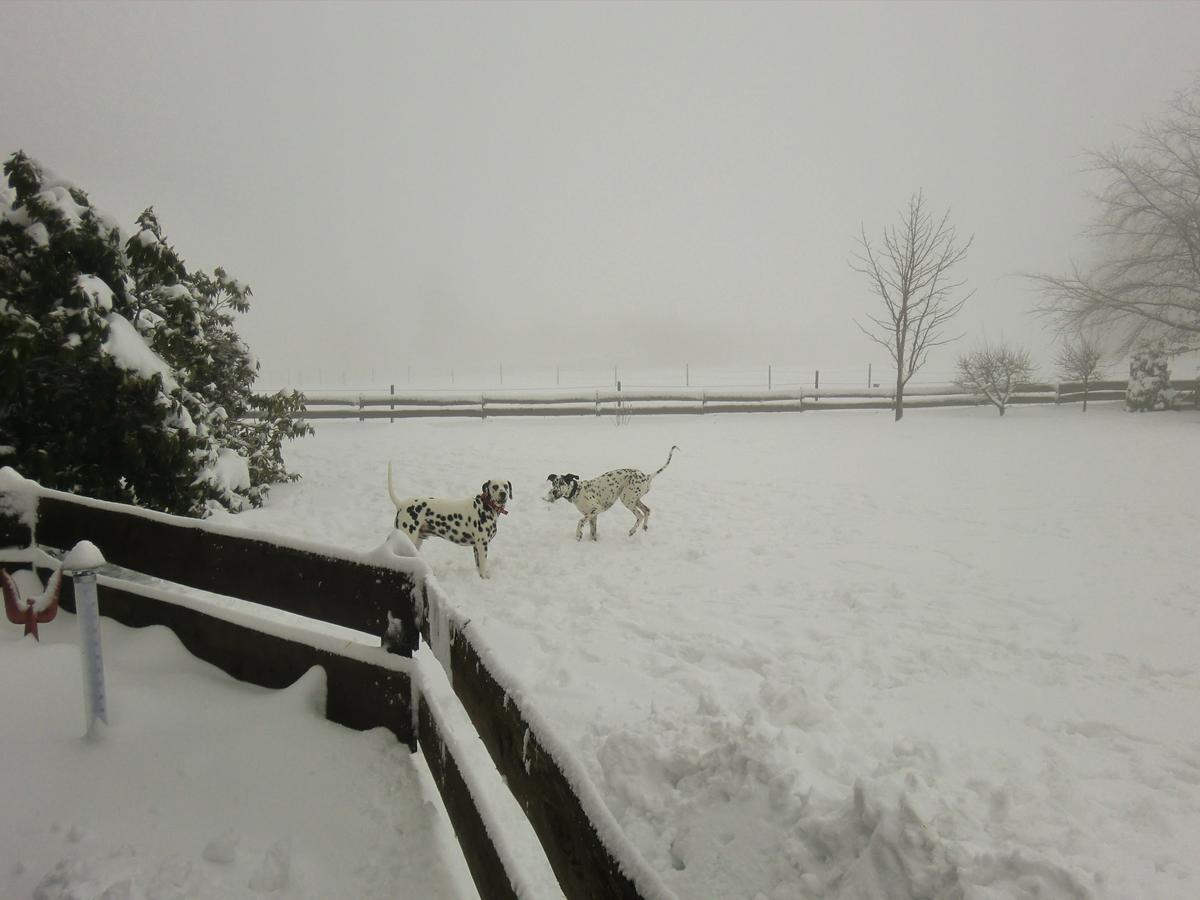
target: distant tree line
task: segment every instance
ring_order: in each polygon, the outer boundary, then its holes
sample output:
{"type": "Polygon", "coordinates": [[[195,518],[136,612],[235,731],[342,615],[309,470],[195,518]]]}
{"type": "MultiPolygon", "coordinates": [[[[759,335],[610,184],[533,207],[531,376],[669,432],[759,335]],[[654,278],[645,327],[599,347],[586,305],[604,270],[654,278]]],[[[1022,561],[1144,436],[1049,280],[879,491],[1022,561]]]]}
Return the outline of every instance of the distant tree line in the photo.
{"type": "MultiPolygon", "coordinates": [[[[1101,250],[1098,262],[1086,269],[1075,265],[1069,275],[1034,275],[1045,299],[1040,311],[1056,329],[1062,344],[1055,361],[1061,377],[1083,383],[1085,412],[1088,387],[1116,357],[1132,354],[1127,409],[1162,409],[1170,405],[1169,358],[1200,349],[1200,81],[1173,97],[1164,115],[1143,125],[1131,144],[1090,154],[1092,168],[1106,180],[1091,231],[1101,250]]],[[[971,295],[953,276],[954,267],[964,259],[973,239],[959,240],[947,213],[934,219],[921,192],[914,194],[898,225],[887,230],[876,245],[861,227],[851,265],[865,277],[884,310],[861,329],[888,350],[896,371],[895,419],[903,417],[903,388],[924,362],[929,349],[957,339],[945,336],[945,328],[971,295]]],[[[1027,350],[1001,342],[985,343],[958,358],[958,383],[980,394],[1003,414],[1015,386],[1032,377],[1033,365],[1027,350]]]]}

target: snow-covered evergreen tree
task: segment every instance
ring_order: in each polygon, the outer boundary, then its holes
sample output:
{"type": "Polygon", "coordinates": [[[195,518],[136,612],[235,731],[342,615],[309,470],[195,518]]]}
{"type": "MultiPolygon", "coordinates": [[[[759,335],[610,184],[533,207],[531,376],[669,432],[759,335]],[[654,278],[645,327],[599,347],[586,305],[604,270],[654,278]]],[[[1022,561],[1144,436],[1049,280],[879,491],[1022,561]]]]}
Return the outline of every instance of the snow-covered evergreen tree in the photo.
{"type": "Polygon", "coordinates": [[[179,513],[202,514],[214,505],[234,510],[261,503],[270,483],[294,479],[282,466],[281,441],[309,432],[295,415],[303,410],[303,397],[290,393],[262,399],[251,392],[257,364],[235,332],[233,314],[247,310],[250,291],[218,268],[212,275],[191,272],[165,239],[152,209],[138,218],[139,231],[123,243],[118,225],[93,207],[84,192],[48,172],[21,152],[5,163],[8,186],[0,191],[0,460],[44,485],[179,513]]]}
{"type": "Polygon", "coordinates": [[[1143,411],[1164,410],[1170,406],[1173,393],[1171,389],[1167,350],[1160,344],[1152,344],[1143,346],[1133,353],[1130,364],[1130,376],[1126,394],[1126,408],[1130,411],[1143,411]]]}

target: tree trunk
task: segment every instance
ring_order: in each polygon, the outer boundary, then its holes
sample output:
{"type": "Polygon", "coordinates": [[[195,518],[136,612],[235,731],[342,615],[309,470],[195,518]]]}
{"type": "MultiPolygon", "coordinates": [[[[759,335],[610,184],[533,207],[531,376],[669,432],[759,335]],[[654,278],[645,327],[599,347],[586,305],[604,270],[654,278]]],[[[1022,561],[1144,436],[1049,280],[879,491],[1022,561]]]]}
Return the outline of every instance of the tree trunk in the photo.
{"type": "Polygon", "coordinates": [[[1087,408],[1088,396],[1089,382],[1086,377],[1083,381],[1084,396],[1083,399],[1082,412],[1086,413],[1087,408]]]}
{"type": "Polygon", "coordinates": [[[898,352],[896,361],[897,369],[894,412],[894,421],[900,421],[903,416],[903,393],[905,384],[904,375],[904,349],[902,343],[898,348],[898,352]]]}

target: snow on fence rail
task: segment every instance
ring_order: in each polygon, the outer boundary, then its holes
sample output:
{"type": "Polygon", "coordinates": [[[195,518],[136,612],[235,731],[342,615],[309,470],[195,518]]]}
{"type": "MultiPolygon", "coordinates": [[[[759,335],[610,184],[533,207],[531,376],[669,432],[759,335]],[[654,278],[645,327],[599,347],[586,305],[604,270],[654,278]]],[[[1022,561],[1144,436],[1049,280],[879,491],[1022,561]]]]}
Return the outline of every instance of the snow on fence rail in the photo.
{"type": "MultiPolygon", "coordinates": [[[[391,391],[306,394],[306,419],[390,419],[413,417],[458,417],[479,418],[523,416],[608,416],[766,412],[796,412],[812,410],[892,409],[896,400],[892,389],[847,388],[764,390],[718,389],[654,389],[524,392],[460,392],[438,391],[395,394],[394,385],[391,391]]],[[[1016,404],[1056,404],[1124,400],[1127,384],[1124,380],[1092,382],[1085,391],[1082,383],[1035,383],[1020,386],[1009,402],[1016,404]]],[[[905,389],[905,409],[980,405],[988,401],[955,385],[921,385],[905,389]]],[[[1173,381],[1177,404],[1200,404],[1196,381],[1173,381]]]]}
{"type": "MultiPolygon", "coordinates": [[[[99,575],[101,613],[134,628],[154,624],[170,626],[188,650],[239,679],[276,689],[288,686],[315,664],[326,669],[326,716],[356,730],[384,726],[427,760],[478,890],[483,898],[565,897],[665,900],[673,897],[620,831],[583,770],[555,738],[551,727],[512,695],[512,680],[447,602],[435,580],[399,532],[374,552],[359,554],[44,489],[7,469],[0,469],[0,566],[37,569],[46,578],[64,551],[83,539],[96,543],[108,562],[99,575]],[[411,658],[423,638],[449,676],[449,683],[411,658]],[[514,834],[532,828],[531,851],[514,834]]],[[[66,582],[59,603],[74,613],[74,592],[66,582]]]]}

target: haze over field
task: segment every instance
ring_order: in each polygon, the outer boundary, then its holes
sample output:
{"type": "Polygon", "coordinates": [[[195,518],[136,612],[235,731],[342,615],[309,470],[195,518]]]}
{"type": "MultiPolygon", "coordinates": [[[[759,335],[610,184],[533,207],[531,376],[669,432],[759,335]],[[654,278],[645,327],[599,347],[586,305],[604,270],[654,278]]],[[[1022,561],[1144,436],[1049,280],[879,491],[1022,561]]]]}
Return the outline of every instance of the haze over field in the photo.
{"type": "MultiPolygon", "coordinates": [[[[0,147],[6,155],[20,148],[84,188],[128,228],[142,208],[154,204],[168,235],[192,267],[223,266],[255,290],[243,331],[272,385],[321,368],[324,382],[401,379],[409,365],[429,375],[536,365],[766,365],[859,369],[886,364],[882,352],[853,325],[873,305],[868,289],[847,263],[860,224],[877,236],[918,189],[976,242],[960,273],[975,292],[956,331],[1025,341],[1047,365],[1049,336],[1026,313],[1037,297],[1017,272],[1060,272],[1093,250],[1080,234],[1093,214],[1083,152],[1115,143],[1196,77],[1200,7],[1193,3],[759,4],[187,4],[10,2],[0,5],[0,30],[9,37],[0,65],[0,147]]],[[[952,369],[954,346],[931,367],[952,369]]]]}

